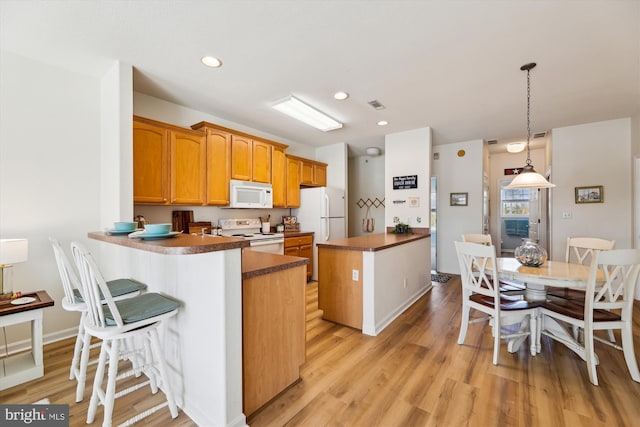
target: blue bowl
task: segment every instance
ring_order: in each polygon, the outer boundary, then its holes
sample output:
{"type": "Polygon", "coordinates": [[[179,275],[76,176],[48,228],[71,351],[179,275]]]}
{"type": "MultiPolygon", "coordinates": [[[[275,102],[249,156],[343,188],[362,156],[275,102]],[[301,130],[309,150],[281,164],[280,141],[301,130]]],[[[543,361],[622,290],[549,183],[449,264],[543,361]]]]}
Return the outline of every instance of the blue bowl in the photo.
{"type": "Polygon", "coordinates": [[[124,232],[129,231],[134,232],[137,226],[137,222],[114,222],[114,227],[115,231],[120,231],[124,232]]]}
{"type": "Polygon", "coordinates": [[[148,224],[144,225],[146,234],[152,235],[161,234],[166,234],[170,232],[171,230],[172,224],[168,223],[161,223],[159,224],[148,224]]]}

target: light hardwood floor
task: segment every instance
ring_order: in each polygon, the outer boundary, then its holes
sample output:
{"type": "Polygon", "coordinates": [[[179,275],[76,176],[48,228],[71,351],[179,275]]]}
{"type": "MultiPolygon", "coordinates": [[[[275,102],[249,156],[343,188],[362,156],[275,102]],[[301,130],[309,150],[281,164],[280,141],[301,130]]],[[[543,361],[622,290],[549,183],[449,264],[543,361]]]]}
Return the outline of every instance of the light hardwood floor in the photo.
{"type": "MultiPolygon", "coordinates": [[[[247,422],[252,426],[484,426],[634,426],[640,422],[640,384],[631,381],[622,353],[603,345],[597,345],[596,350],[603,363],[597,368],[601,386],[592,386],[588,379],[585,362],[561,345],[543,337],[541,353],[533,358],[525,347],[515,354],[509,354],[502,345],[499,366],[492,366],[492,341],[489,326],[485,323],[470,325],[465,345],[456,344],[459,327],[461,302],[459,277],[454,276],[448,283],[434,283],[434,288],[376,337],[363,336],[359,331],[322,320],[317,305],[317,282],[307,285],[307,360],[301,371],[302,379],[251,417],[247,422]]],[[[0,403],[29,403],[47,397],[54,403],[70,403],[71,426],[83,426],[91,386],[86,389],[84,403],[74,404],[75,383],[67,379],[73,340],[67,340],[45,346],[45,378],[0,392],[0,403]]],[[[150,404],[153,398],[145,388],[116,404],[114,423],[124,418],[133,407],[150,404]]],[[[167,410],[161,410],[141,424],[169,426],[190,426],[195,425],[183,412],[176,420],[171,420],[167,410]]],[[[640,356],[640,305],[636,301],[634,327],[636,354],[640,356]]],[[[96,424],[100,424],[102,412],[99,408],[96,424]]]]}

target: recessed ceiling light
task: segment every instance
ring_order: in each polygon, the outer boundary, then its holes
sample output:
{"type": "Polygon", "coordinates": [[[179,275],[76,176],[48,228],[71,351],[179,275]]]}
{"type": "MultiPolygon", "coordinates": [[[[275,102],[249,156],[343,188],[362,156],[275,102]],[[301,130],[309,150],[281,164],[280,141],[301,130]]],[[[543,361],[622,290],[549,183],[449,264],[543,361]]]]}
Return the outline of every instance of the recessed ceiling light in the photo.
{"type": "Polygon", "coordinates": [[[222,63],[219,59],[212,56],[206,56],[202,57],[201,62],[205,65],[210,67],[215,68],[221,67],[222,63]]]}
{"type": "Polygon", "coordinates": [[[350,95],[346,92],[342,91],[339,91],[334,94],[334,98],[337,100],[344,100],[348,98],[349,96],[350,95]]]}
{"type": "Polygon", "coordinates": [[[379,121],[377,123],[378,126],[385,126],[389,123],[387,121],[383,120],[379,121]]]}

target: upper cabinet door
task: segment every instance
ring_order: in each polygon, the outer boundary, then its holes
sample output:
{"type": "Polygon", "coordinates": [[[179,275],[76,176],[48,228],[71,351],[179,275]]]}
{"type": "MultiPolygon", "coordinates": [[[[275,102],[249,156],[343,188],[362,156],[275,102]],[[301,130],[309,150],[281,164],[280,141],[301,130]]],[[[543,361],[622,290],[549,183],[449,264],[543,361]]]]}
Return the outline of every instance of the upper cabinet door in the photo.
{"type": "Polygon", "coordinates": [[[287,173],[286,177],[287,183],[286,189],[287,199],[287,207],[300,207],[300,170],[301,162],[296,159],[287,157],[286,162],[286,169],[287,173]]]}
{"type": "Polygon", "coordinates": [[[163,204],[168,203],[168,186],[169,160],[168,156],[169,136],[169,131],[161,127],[133,121],[133,183],[134,203],[158,203],[163,204]]]}
{"type": "Polygon", "coordinates": [[[286,207],[286,164],[285,149],[281,147],[272,146],[272,180],[273,202],[273,207],[286,207]]]}
{"type": "Polygon", "coordinates": [[[205,185],[206,149],[205,138],[201,132],[193,132],[187,131],[183,132],[175,131],[170,132],[171,139],[170,146],[171,154],[170,161],[171,169],[170,173],[171,181],[171,198],[170,202],[173,204],[185,204],[198,205],[204,203],[205,185]]]}
{"type": "Polygon", "coordinates": [[[232,134],[231,145],[232,153],[231,158],[232,163],[231,176],[234,179],[248,181],[252,181],[252,167],[253,161],[252,157],[253,153],[252,146],[252,139],[232,134]]]}
{"type": "Polygon", "coordinates": [[[259,141],[253,140],[252,143],[253,169],[252,167],[252,181],[266,183],[271,183],[272,178],[271,175],[271,144],[259,141]]]}
{"type": "Polygon", "coordinates": [[[231,134],[219,130],[207,129],[206,169],[207,173],[206,182],[206,204],[211,205],[228,205],[230,201],[229,198],[229,182],[231,174],[231,134]]]}
{"type": "Polygon", "coordinates": [[[314,166],[311,162],[302,161],[301,170],[301,180],[300,184],[305,185],[311,185],[314,183],[313,178],[314,180],[313,166],[314,166]]]}

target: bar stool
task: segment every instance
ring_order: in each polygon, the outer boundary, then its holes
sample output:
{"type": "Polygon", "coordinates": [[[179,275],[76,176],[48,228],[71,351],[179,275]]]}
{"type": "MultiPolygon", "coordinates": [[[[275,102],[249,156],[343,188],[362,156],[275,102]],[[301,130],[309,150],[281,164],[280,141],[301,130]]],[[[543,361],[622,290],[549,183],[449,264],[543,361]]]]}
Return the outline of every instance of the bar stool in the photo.
{"type": "Polygon", "coordinates": [[[92,336],[102,340],[102,344],[86,421],[91,424],[94,420],[98,404],[102,404],[104,408],[103,426],[110,427],[116,397],[122,397],[147,385],[151,386],[151,390],[154,395],[161,385],[167,400],[132,417],[122,425],[130,425],[168,405],[172,418],[178,417],[178,411],[168,378],[167,370],[158,334],[158,328],[164,320],[176,315],[180,306],[178,302],[156,293],[145,293],[129,299],[114,301],[107,285],[90,253],[79,243],[73,242],[71,246],[73,257],[80,272],[82,287],[88,311],[83,321],[85,333],[81,365],[89,356],[89,343],[92,336]],[[118,379],[123,379],[145,373],[148,379],[141,383],[135,384],[121,391],[116,392],[116,383],[118,379]],[[118,375],[119,362],[126,357],[132,361],[133,368],[118,375]],[[109,362],[106,388],[102,388],[107,358],[109,362]],[[141,342],[142,346],[132,347],[141,342]]]}
{"type": "MultiPolygon", "coordinates": [[[[87,313],[87,307],[82,294],[80,282],[73,266],[57,239],[50,237],[49,239],[52,245],[65,295],[62,300],[62,306],[64,310],[81,314],[75,346],[70,368],[69,380],[76,379],[78,383],[76,389],[76,402],[82,401],[85,387],[87,365],[80,364],[84,333],[83,320],[87,313]]],[[[130,298],[138,295],[146,289],[146,285],[132,279],[118,279],[106,282],[114,300],[130,298]]],[[[87,361],[87,364],[97,363],[97,359],[93,361],[87,361]]],[[[97,343],[89,347],[91,348],[101,345],[97,343]]]]}

